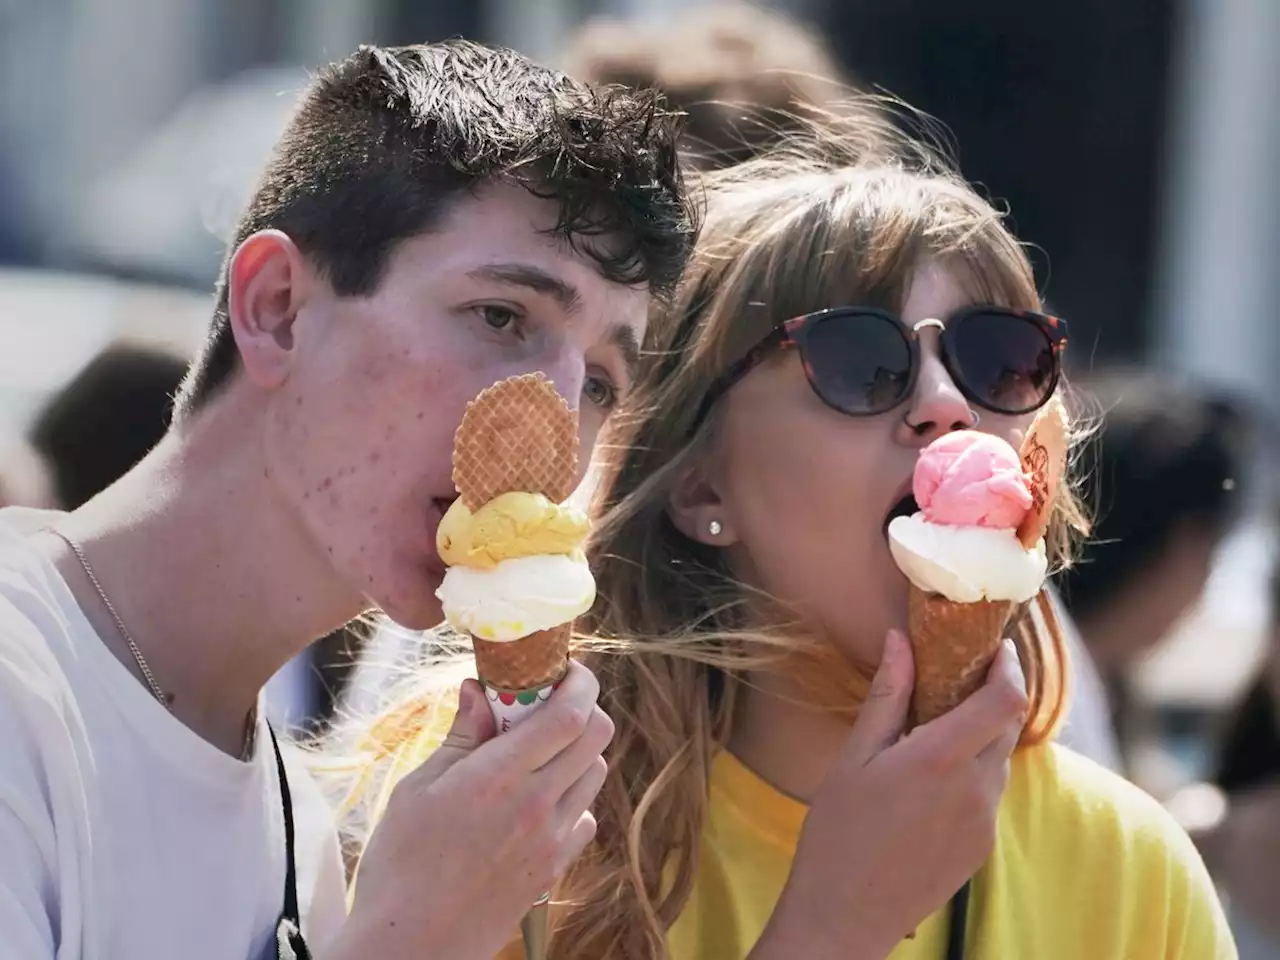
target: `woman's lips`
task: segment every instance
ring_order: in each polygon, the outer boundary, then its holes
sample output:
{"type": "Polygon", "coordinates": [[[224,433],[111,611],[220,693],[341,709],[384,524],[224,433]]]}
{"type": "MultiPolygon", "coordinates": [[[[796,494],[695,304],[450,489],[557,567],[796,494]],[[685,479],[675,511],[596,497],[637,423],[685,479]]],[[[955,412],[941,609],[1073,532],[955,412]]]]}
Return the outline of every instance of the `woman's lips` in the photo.
{"type": "Polygon", "coordinates": [[[882,532],[887,538],[888,527],[892,520],[900,516],[909,516],[919,511],[919,507],[912,492],[911,484],[909,482],[900,487],[890,508],[883,521],[882,532]]]}

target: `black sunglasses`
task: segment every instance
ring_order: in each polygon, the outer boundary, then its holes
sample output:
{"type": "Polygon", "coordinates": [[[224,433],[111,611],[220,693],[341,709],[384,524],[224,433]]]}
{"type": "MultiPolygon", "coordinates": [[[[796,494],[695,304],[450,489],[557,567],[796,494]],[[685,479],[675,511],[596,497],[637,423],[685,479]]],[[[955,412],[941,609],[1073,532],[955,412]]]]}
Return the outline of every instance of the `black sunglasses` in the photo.
{"type": "Polygon", "coordinates": [[[1051,397],[1061,376],[1061,355],[1067,343],[1067,323],[1062,319],[1037,313],[990,306],[975,306],[958,311],[945,321],[928,319],[909,328],[895,314],[871,307],[839,307],[814,312],[779,324],[713,383],[696,414],[694,429],[701,424],[717,400],[744,376],[777,349],[798,348],[808,382],[822,402],[848,416],[870,416],[886,412],[906,401],[913,391],[920,366],[919,330],[932,325],[940,330],[942,360],[953,381],[970,402],[986,410],[1011,416],[1039,410],[1051,397]]]}

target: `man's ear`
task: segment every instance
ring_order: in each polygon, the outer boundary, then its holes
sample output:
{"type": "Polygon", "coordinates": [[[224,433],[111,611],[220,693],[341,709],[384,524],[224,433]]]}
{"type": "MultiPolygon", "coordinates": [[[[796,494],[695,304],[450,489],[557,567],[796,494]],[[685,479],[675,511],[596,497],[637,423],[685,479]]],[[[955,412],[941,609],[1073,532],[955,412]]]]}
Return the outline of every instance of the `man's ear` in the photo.
{"type": "Polygon", "coordinates": [[[731,518],[719,493],[718,486],[710,476],[705,461],[688,465],[678,476],[668,497],[667,512],[675,527],[689,538],[701,543],[717,547],[725,547],[737,542],[738,537],[731,518]]]}
{"type": "Polygon", "coordinates": [[[295,356],[294,322],[314,280],[308,264],[295,243],[280,230],[265,230],[253,234],[240,244],[233,255],[228,270],[228,306],[230,323],[245,374],[258,386],[270,389],[280,386],[287,378],[295,356]]]}

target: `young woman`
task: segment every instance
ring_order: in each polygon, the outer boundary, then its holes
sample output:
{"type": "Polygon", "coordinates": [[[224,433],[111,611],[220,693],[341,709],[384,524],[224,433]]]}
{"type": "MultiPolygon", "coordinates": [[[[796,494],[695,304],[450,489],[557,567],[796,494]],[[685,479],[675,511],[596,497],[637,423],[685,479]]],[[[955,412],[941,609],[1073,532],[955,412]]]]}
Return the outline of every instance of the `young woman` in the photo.
{"type": "MultiPolygon", "coordinates": [[[[1026,679],[1026,698],[1002,697],[1015,733],[1003,742],[997,724],[955,732],[1001,700],[999,677],[955,711],[896,742],[910,681],[909,650],[903,641],[908,589],[886,546],[886,522],[904,508],[918,451],[946,431],[977,427],[1017,445],[1038,408],[1058,401],[1062,341],[1044,317],[1025,254],[986,201],[922,151],[854,157],[815,136],[772,156],[708,177],[705,229],[678,296],[652,317],[647,368],[606,446],[591,555],[599,590],[580,653],[602,677],[602,704],[616,724],[594,842],[555,892],[553,958],[851,957],[864,958],[1227,958],[1235,954],[1211,883],[1190,842],[1156,804],[1118,778],[1049,742],[1064,705],[1061,638],[1043,594],[1010,629],[1026,679]]],[[[397,757],[391,780],[430,751],[430,724],[402,704],[375,732],[379,753],[397,757]]],[[[1060,499],[1050,545],[1060,562],[1080,517],[1072,497],[1060,499]]]]}

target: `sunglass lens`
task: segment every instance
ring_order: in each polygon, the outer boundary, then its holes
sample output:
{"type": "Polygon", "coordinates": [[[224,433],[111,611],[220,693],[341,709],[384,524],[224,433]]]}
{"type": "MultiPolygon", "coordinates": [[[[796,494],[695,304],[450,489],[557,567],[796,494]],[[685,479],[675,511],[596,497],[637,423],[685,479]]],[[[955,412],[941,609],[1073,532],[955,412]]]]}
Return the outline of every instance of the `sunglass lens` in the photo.
{"type": "Polygon", "coordinates": [[[1054,386],[1058,361],[1048,337],[1031,319],[999,312],[979,312],[967,316],[955,329],[952,344],[958,373],[978,403],[994,411],[1020,413],[1036,409],[1046,401],[1054,386]]]}
{"type": "Polygon", "coordinates": [[[805,359],[811,381],[819,395],[831,406],[850,414],[871,414],[889,410],[902,401],[910,385],[911,363],[910,346],[900,325],[891,319],[870,313],[849,312],[832,314],[820,320],[810,329],[805,346],[805,359]]]}

